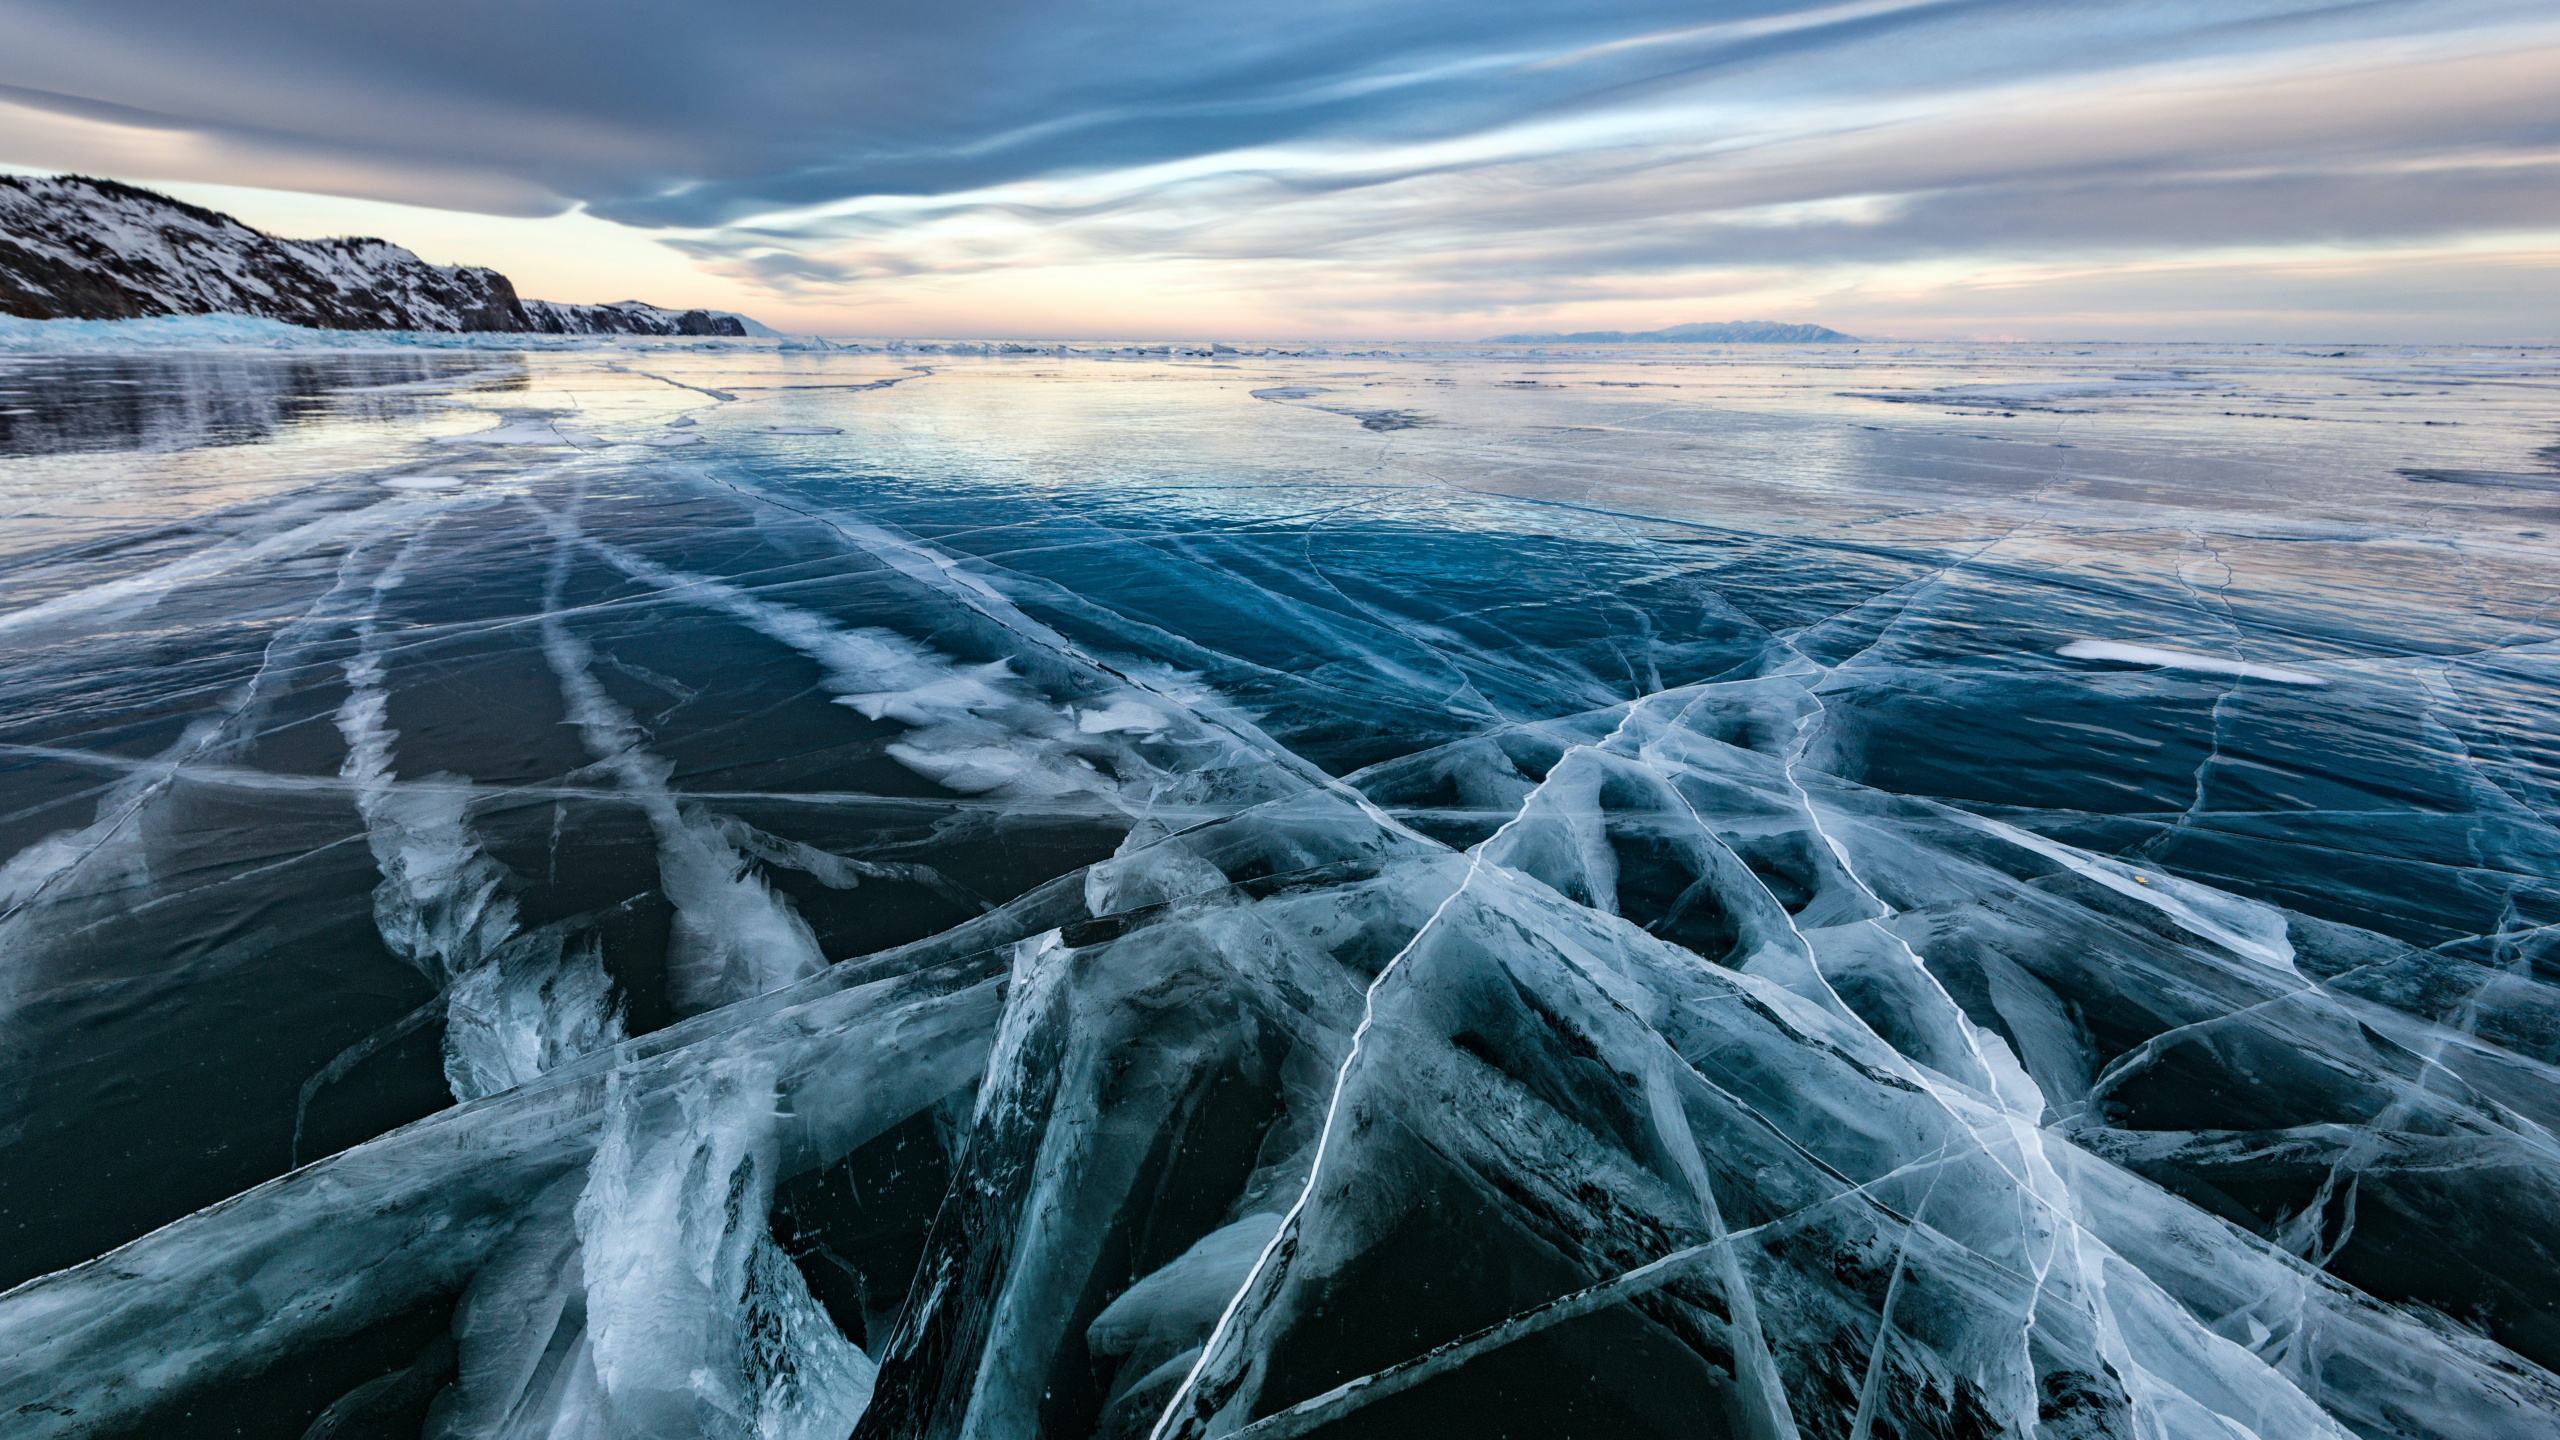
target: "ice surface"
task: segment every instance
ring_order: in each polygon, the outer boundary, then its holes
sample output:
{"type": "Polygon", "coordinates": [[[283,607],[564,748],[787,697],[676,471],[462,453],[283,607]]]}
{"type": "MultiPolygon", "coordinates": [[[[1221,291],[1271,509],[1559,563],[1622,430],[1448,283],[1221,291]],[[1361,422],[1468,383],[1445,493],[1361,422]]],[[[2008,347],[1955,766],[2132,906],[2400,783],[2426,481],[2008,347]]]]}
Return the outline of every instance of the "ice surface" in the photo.
{"type": "Polygon", "coordinates": [[[0,1203],[14,1288],[0,1298],[0,1411],[26,1436],[793,1437],[1817,1437],[2560,1436],[2560,830],[2548,520],[2527,488],[2404,486],[2396,469],[2523,473],[2548,463],[2549,355],[1923,347],[1892,355],[1497,354],[1222,355],[1206,346],[659,350],[601,342],[414,374],[323,351],[257,371],[146,350],[0,362],[9,405],[50,419],[0,433],[0,717],[0,1203]],[[690,437],[689,418],[858,446],[642,448],[585,437],[690,437]],[[248,378],[306,398],[227,429],[248,378]],[[113,380],[147,400],[65,409],[113,380]]]}

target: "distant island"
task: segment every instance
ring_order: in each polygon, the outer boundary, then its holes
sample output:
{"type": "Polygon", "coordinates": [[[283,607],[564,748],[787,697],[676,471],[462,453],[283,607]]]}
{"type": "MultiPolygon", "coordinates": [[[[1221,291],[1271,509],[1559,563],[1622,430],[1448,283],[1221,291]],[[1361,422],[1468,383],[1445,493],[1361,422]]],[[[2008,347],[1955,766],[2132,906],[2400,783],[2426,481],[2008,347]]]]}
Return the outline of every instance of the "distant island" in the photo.
{"type": "Polygon", "coordinates": [[[1852,341],[1856,338],[1819,325],[1761,321],[1693,323],[1644,332],[1596,331],[1569,333],[1523,333],[1490,337],[1489,343],[1647,343],[1670,342],[1715,343],[1823,343],[1852,341]]]}
{"type": "Polygon", "coordinates": [[[430,265],[404,248],[379,239],[345,238],[298,241],[268,236],[224,214],[119,182],[65,174],[51,177],[0,176],[0,314],[29,319],[120,319],[217,314],[256,316],[316,329],[519,333],[738,336],[777,333],[734,312],[667,309],[635,300],[589,305],[520,299],[506,276],[486,267],[430,265]]]}

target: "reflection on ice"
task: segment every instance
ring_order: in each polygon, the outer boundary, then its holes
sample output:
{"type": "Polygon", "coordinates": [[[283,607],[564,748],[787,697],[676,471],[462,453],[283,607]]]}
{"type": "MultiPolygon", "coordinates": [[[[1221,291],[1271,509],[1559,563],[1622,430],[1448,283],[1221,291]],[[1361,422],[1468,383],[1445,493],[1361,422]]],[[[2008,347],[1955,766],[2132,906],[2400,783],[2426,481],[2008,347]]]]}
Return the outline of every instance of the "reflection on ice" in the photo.
{"type": "Polygon", "coordinates": [[[0,365],[0,456],[16,457],[101,451],[172,451],[196,447],[256,444],[333,416],[414,414],[429,394],[471,377],[486,377],[492,357],[383,353],[324,357],[213,351],[193,353],[35,356],[0,365]]]}
{"type": "MultiPolygon", "coordinates": [[[[653,357],[654,374],[568,351],[526,363],[541,405],[447,440],[554,438],[474,458],[369,412],[310,423],[351,465],[182,518],[97,519],[10,548],[0,744],[1,1206],[13,1221],[0,1408],[28,1436],[806,1437],[1015,1436],[2560,1436],[2560,1084],[2560,800],[2547,559],[2532,490],[2334,488],[2330,476],[2408,469],[2407,436],[2370,423],[2272,452],[2191,395],[2308,394],[2306,364],[2391,414],[2374,357],[1923,354],[1756,359],[1679,355],[1319,359],[1035,356],[895,369],[892,356],[727,349],[653,357]],[[577,449],[593,434],[685,436],[844,435],[842,444],[577,449]]],[[[2504,406],[2532,370],[2471,403],[2441,468],[2527,467],[2548,438],[2504,406]]],[[[18,460],[11,493],[102,495],[115,479],[63,450],[18,460]]]]}

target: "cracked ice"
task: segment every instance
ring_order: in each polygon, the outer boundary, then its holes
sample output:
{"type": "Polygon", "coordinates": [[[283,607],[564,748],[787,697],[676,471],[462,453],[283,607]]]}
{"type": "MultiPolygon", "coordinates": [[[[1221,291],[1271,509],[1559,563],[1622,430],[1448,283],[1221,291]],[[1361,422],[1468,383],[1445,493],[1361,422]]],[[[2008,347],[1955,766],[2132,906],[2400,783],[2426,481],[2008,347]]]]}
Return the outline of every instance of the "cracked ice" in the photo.
{"type": "Polygon", "coordinates": [[[2560,757],[2547,495],[2547,355],[2132,351],[1363,353],[1361,410],[1324,405],[1343,356],[818,354],[736,344],[619,362],[618,352],[10,357],[0,427],[0,1106],[0,1412],[25,1436],[540,1437],[1827,1437],[2560,1436],[2560,757]],[[2257,391],[2315,417],[2282,433],[2188,401],[2257,391]],[[2071,408],[1985,415],[1978,394],[2071,396],[2071,408]],[[140,393],[110,415],[82,400],[108,370],[140,393]]]}

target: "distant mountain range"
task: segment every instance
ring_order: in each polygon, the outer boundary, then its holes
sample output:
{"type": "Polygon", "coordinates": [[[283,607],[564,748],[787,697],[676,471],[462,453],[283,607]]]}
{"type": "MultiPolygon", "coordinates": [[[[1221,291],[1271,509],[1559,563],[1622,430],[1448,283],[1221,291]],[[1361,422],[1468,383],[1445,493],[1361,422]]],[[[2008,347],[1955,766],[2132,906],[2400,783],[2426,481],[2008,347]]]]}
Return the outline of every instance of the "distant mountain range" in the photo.
{"type": "Polygon", "coordinates": [[[733,312],[669,310],[634,300],[593,306],[520,299],[506,276],[486,267],[430,265],[404,248],[379,239],[286,240],[266,235],[229,216],[118,182],[78,176],[0,177],[0,313],[32,319],[120,319],[175,315],[232,314],[259,316],[317,329],[736,336],[776,333],[733,312]]]}
{"type": "Polygon", "coordinates": [[[1694,323],[1645,332],[1595,331],[1568,333],[1524,333],[1490,337],[1490,343],[1642,343],[1665,342],[1725,343],[1820,343],[1852,341],[1856,338],[1818,325],[1760,321],[1694,323]]]}

